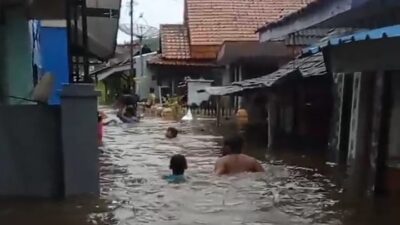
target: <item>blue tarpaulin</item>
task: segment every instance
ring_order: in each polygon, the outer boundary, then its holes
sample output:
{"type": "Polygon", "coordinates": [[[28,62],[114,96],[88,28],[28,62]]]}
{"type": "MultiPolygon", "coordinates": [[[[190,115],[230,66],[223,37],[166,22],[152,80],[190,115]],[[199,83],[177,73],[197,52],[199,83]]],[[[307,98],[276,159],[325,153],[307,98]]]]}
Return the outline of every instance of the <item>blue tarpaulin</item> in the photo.
{"type": "Polygon", "coordinates": [[[360,32],[345,36],[328,39],[327,41],[321,42],[305,49],[303,49],[303,54],[314,54],[320,52],[324,48],[330,46],[335,46],[355,42],[370,40],[376,40],[386,38],[391,38],[400,37],[400,25],[394,25],[392,26],[384,27],[376,29],[360,32]]]}

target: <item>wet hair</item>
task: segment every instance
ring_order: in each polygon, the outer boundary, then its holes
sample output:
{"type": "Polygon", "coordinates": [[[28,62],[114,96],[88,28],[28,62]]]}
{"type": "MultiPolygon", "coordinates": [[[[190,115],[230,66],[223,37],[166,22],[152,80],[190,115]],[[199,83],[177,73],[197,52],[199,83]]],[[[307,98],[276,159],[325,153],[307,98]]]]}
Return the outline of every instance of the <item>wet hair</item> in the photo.
{"type": "Polygon", "coordinates": [[[135,110],[133,106],[128,106],[125,111],[127,112],[125,113],[127,113],[134,116],[135,114],[135,110]]]}
{"type": "Polygon", "coordinates": [[[185,156],[178,154],[173,156],[172,155],[170,162],[170,168],[172,171],[174,176],[175,175],[183,175],[185,170],[187,169],[187,162],[185,156]]]}
{"type": "Polygon", "coordinates": [[[129,88],[125,88],[122,90],[122,94],[125,95],[131,94],[131,92],[129,88]]]}
{"type": "Polygon", "coordinates": [[[237,135],[230,137],[224,139],[224,147],[229,147],[231,155],[232,154],[240,154],[242,152],[243,142],[243,138],[241,136],[237,135]]]}
{"type": "Polygon", "coordinates": [[[167,132],[171,132],[172,138],[173,138],[177,137],[178,133],[178,130],[177,129],[173,127],[169,127],[167,130],[167,132]]]}
{"type": "Polygon", "coordinates": [[[97,121],[100,122],[102,121],[102,117],[100,113],[101,112],[97,112],[97,121]]]}

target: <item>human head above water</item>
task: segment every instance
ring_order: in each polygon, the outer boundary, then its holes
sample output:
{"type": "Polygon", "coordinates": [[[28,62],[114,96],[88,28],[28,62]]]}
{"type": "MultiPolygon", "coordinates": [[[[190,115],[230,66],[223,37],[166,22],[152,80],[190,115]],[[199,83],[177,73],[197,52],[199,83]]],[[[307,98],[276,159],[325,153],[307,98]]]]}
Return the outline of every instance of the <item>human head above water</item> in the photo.
{"type": "Polygon", "coordinates": [[[238,135],[236,135],[226,138],[224,138],[223,150],[223,154],[225,155],[232,154],[241,154],[242,152],[243,143],[243,139],[242,137],[238,135]]]}
{"type": "Polygon", "coordinates": [[[126,116],[135,116],[135,110],[133,106],[127,106],[125,110],[126,116]]]}
{"type": "Polygon", "coordinates": [[[177,155],[172,156],[170,162],[170,168],[172,171],[174,176],[175,175],[183,175],[186,169],[188,168],[187,163],[185,156],[179,154],[175,154],[177,155]]]}
{"type": "Polygon", "coordinates": [[[98,110],[97,112],[97,116],[98,120],[97,118],[98,123],[103,121],[101,120],[103,119],[101,114],[98,110]]]}
{"type": "Polygon", "coordinates": [[[172,139],[172,138],[176,138],[178,134],[178,130],[177,129],[173,127],[169,127],[166,132],[166,137],[172,139]]]}

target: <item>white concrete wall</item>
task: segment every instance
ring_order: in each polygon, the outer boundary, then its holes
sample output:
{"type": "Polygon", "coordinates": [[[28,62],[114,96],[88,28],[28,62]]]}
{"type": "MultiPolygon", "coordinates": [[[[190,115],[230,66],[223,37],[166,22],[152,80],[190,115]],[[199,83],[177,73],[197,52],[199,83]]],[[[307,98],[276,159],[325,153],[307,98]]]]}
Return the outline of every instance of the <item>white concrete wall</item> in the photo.
{"type": "Polygon", "coordinates": [[[149,54],[144,54],[142,57],[138,56],[133,57],[136,61],[135,67],[136,73],[136,79],[135,77],[136,85],[136,94],[138,94],[142,100],[148,97],[149,93],[149,90],[152,86],[157,92],[157,82],[152,80],[152,78],[154,75],[153,71],[148,68],[147,61],[150,57],[152,57],[157,53],[147,53],[149,54]]]}
{"type": "Polygon", "coordinates": [[[207,87],[209,87],[211,86],[211,82],[197,81],[191,81],[189,82],[188,83],[188,105],[196,104],[196,105],[200,106],[200,104],[204,101],[208,101],[210,96],[209,94],[205,92],[200,93],[196,92],[199,90],[203,90],[207,87]]]}

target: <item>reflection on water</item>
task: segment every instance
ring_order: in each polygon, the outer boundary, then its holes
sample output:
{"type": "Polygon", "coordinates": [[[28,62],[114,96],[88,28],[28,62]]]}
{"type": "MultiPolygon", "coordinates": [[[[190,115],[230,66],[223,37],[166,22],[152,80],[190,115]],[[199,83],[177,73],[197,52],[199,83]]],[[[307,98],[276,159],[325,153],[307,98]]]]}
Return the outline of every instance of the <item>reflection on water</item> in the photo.
{"type": "MultiPolygon", "coordinates": [[[[262,160],[267,172],[263,174],[244,174],[234,177],[217,177],[212,175],[213,165],[219,154],[221,137],[207,130],[203,122],[199,124],[177,123],[173,124],[157,120],[145,120],[138,125],[114,125],[106,128],[105,143],[100,159],[101,199],[71,199],[66,201],[52,202],[35,201],[29,202],[0,202],[0,224],[30,224],[51,225],[55,224],[76,225],[103,224],[133,224],[137,225],[144,224],[165,225],[218,224],[278,225],[289,224],[341,224],[344,219],[352,210],[343,210],[336,198],[341,190],[318,170],[292,163],[288,165],[286,160],[282,161],[279,157],[264,155],[264,150],[248,152],[262,160]],[[188,182],[183,184],[170,184],[160,178],[170,172],[168,168],[169,158],[176,153],[184,154],[187,158],[189,166],[187,173],[188,182]],[[166,140],[163,135],[168,126],[176,126],[181,132],[176,140],[166,140]]],[[[307,160],[306,156],[293,157],[307,160]]]]}

